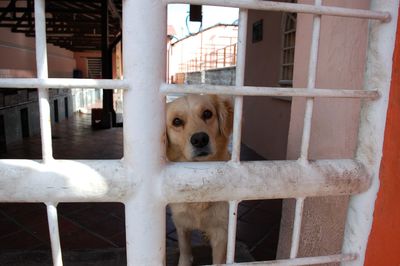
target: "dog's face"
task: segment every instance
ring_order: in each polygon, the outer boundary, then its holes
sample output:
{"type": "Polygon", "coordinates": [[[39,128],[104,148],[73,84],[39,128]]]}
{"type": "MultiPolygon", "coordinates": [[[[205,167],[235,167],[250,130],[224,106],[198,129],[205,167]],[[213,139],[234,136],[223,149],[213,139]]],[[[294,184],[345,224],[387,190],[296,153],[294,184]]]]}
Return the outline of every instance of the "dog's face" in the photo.
{"type": "Polygon", "coordinates": [[[170,161],[196,161],[219,160],[227,160],[227,146],[232,129],[233,117],[233,111],[232,104],[230,99],[212,95],[191,95],[179,98],[172,102],[167,104],[167,137],[168,141],[167,154],[170,161]]]}

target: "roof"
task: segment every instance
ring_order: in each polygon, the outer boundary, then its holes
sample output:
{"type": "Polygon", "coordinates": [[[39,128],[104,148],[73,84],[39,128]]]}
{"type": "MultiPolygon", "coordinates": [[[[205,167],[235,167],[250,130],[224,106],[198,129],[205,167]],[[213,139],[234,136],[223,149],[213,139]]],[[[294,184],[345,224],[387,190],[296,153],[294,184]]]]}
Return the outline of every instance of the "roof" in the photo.
{"type": "MultiPolygon", "coordinates": [[[[101,20],[102,8],[102,2],[106,1],[108,5],[109,23],[108,21],[109,43],[117,41],[121,32],[122,16],[122,0],[92,0],[88,1],[80,0],[46,0],[46,20],[47,42],[72,51],[101,50],[101,40],[102,24],[101,20]]],[[[5,27],[10,28],[12,32],[24,33],[28,37],[35,37],[34,22],[34,0],[0,0],[0,27],[5,27]]]]}

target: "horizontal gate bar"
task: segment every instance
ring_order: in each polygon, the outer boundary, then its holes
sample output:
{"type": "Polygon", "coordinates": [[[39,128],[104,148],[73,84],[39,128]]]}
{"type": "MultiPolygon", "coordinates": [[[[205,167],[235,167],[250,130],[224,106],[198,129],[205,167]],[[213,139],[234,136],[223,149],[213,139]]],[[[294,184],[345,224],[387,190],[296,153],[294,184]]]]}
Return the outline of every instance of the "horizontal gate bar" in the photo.
{"type": "Polygon", "coordinates": [[[390,13],[386,12],[380,12],[358,9],[353,9],[329,6],[323,6],[319,7],[311,5],[286,3],[278,2],[255,0],[164,0],[165,3],[170,4],[187,4],[206,5],[230,7],[248,9],[271,11],[280,11],[287,12],[304,13],[322,15],[328,15],[345,17],[349,17],[369,19],[376,19],[382,21],[386,21],[390,20],[390,13]]]}
{"type": "Polygon", "coordinates": [[[63,160],[56,160],[43,164],[39,161],[25,160],[0,160],[0,202],[52,202],[56,203],[61,202],[107,202],[114,201],[121,202],[132,187],[127,177],[125,179],[123,164],[120,160],[87,160],[83,161],[63,160]]]}
{"type": "Polygon", "coordinates": [[[259,265],[278,266],[292,266],[309,265],[324,264],[328,263],[341,262],[352,261],[356,259],[358,255],[352,254],[340,254],[336,255],[332,255],[312,257],[307,257],[291,259],[285,259],[272,261],[252,262],[239,263],[227,264],[225,265],[234,266],[255,266],[259,265]]]}
{"type": "Polygon", "coordinates": [[[129,84],[124,80],[90,79],[57,78],[40,79],[36,78],[0,78],[0,88],[37,88],[41,87],[52,88],[66,89],[75,88],[90,88],[113,89],[127,89],[129,84]]]}
{"type": "Polygon", "coordinates": [[[291,88],[269,87],[239,86],[209,85],[203,84],[193,85],[163,84],[160,89],[162,93],[168,94],[179,93],[189,93],[198,94],[203,93],[208,94],[231,95],[260,96],[276,96],[283,97],[281,96],[304,97],[319,97],[342,98],[364,98],[375,99],[379,98],[379,92],[376,90],[361,90],[339,89],[321,89],[291,88]]]}
{"type": "MultiPolygon", "coordinates": [[[[370,178],[362,164],[354,160],[319,160],[308,163],[297,161],[263,161],[238,163],[222,162],[173,163],[166,166],[161,175],[163,196],[167,202],[193,202],[238,200],[272,198],[288,198],[355,194],[365,191],[370,185],[370,178]]],[[[80,161],[66,160],[55,160],[44,165],[38,161],[26,160],[0,160],[0,202],[108,202],[112,201],[124,202],[128,196],[135,193],[136,182],[134,178],[127,178],[121,160],[84,160],[80,161]]]]}
{"type": "Polygon", "coordinates": [[[355,194],[360,193],[368,189],[370,185],[370,178],[364,166],[355,160],[348,159],[342,160],[319,160],[308,163],[304,163],[300,161],[260,161],[237,163],[212,162],[206,163],[174,163],[167,166],[163,178],[165,195],[167,202],[195,202],[241,200],[279,198],[289,198],[355,194]]]}

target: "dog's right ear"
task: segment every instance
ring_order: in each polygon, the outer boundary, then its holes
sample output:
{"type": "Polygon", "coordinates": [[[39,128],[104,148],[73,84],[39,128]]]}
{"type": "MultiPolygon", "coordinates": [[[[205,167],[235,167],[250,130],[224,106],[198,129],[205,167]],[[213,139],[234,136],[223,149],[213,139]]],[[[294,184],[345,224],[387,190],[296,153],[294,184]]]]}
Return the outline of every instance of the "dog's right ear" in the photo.
{"type": "Polygon", "coordinates": [[[233,126],[233,113],[234,111],[233,106],[233,102],[232,97],[226,96],[222,96],[212,95],[210,96],[215,107],[217,112],[218,118],[219,128],[221,135],[227,138],[231,135],[233,126]]]}

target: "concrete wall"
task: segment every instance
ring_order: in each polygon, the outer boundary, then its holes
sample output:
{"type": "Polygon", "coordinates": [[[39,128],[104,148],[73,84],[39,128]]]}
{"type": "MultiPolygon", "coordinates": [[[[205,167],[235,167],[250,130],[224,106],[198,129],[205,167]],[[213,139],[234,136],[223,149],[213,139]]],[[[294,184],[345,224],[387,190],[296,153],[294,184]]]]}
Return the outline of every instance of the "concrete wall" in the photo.
{"type": "MultiPolygon", "coordinates": [[[[363,79],[367,42],[367,21],[363,20],[324,16],[321,22],[321,33],[316,84],[318,88],[341,88],[362,89],[363,79]]],[[[346,158],[352,158],[355,151],[359,117],[360,102],[356,100],[318,99],[314,105],[309,159],[346,158]]],[[[299,256],[334,254],[340,251],[343,237],[343,229],[347,208],[348,197],[327,197],[323,198],[310,198],[305,201],[299,256]]],[[[294,76],[294,87],[305,87],[307,82],[308,61],[311,36],[312,15],[298,15],[294,76]]],[[[287,159],[297,159],[299,156],[305,106],[305,99],[293,98],[288,142],[287,159]]],[[[293,224],[294,201],[286,199],[283,204],[283,209],[278,258],[286,258],[289,257],[292,222],[293,224]]],[[[341,7],[369,9],[369,0],[356,0],[352,1],[340,0],[324,1],[324,5],[343,6],[341,7]]],[[[302,0],[298,3],[313,4],[311,0],[302,0]]]]}
{"type": "MultiPolygon", "coordinates": [[[[21,89],[12,94],[0,95],[0,115],[3,116],[5,128],[5,137],[7,145],[9,145],[22,140],[23,138],[22,132],[21,113],[21,109],[27,109],[29,124],[29,136],[40,134],[39,109],[37,94],[37,90],[27,90],[21,89]]],[[[68,98],[68,113],[70,117],[73,112],[73,99],[69,90],[50,90],[50,98],[51,120],[52,123],[56,123],[55,118],[54,105],[56,99],[58,102],[58,112],[59,122],[67,118],[65,111],[65,98],[68,98]]]]}
{"type": "Polygon", "coordinates": [[[70,90],[68,89],[53,89],[49,91],[50,98],[51,120],[52,123],[56,123],[55,116],[55,105],[57,100],[58,110],[58,122],[59,122],[65,119],[68,119],[68,117],[71,117],[74,111],[73,106],[73,97],[70,90]],[[67,98],[68,110],[68,114],[66,114],[65,102],[65,98],[67,98]]]}
{"type": "MultiPolygon", "coordinates": [[[[245,144],[267,159],[286,159],[287,140],[291,105],[290,100],[284,100],[279,98],[267,97],[244,97],[242,140],[245,144]]],[[[281,43],[282,35],[281,31],[282,17],[282,13],[278,12],[266,12],[249,10],[247,36],[246,66],[245,71],[245,85],[254,86],[264,86],[279,87],[278,83],[279,79],[281,58],[281,43]],[[263,19],[263,41],[252,43],[252,29],[253,23],[261,19],[263,19]]]]}
{"type": "Polygon", "coordinates": [[[234,85],[235,83],[236,72],[236,67],[226,67],[228,68],[211,69],[205,72],[204,78],[206,83],[218,85],[234,85]]]}
{"type": "Polygon", "coordinates": [[[205,71],[202,72],[204,73],[200,72],[193,72],[185,73],[185,81],[183,81],[187,84],[201,84],[202,82],[202,74],[203,76],[205,71]]]}
{"type": "Polygon", "coordinates": [[[217,85],[234,85],[235,81],[236,67],[228,67],[226,68],[212,69],[200,72],[190,72],[185,74],[185,82],[188,84],[201,84],[201,83],[217,85]]]}
{"type": "Polygon", "coordinates": [[[5,136],[7,144],[11,144],[19,141],[23,138],[22,134],[21,117],[21,110],[27,107],[29,118],[29,130],[32,135],[40,133],[40,127],[38,123],[39,121],[39,112],[37,103],[32,102],[10,108],[5,108],[0,110],[0,115],[2,115],[4,119],[5,129],[5,136]]]}

